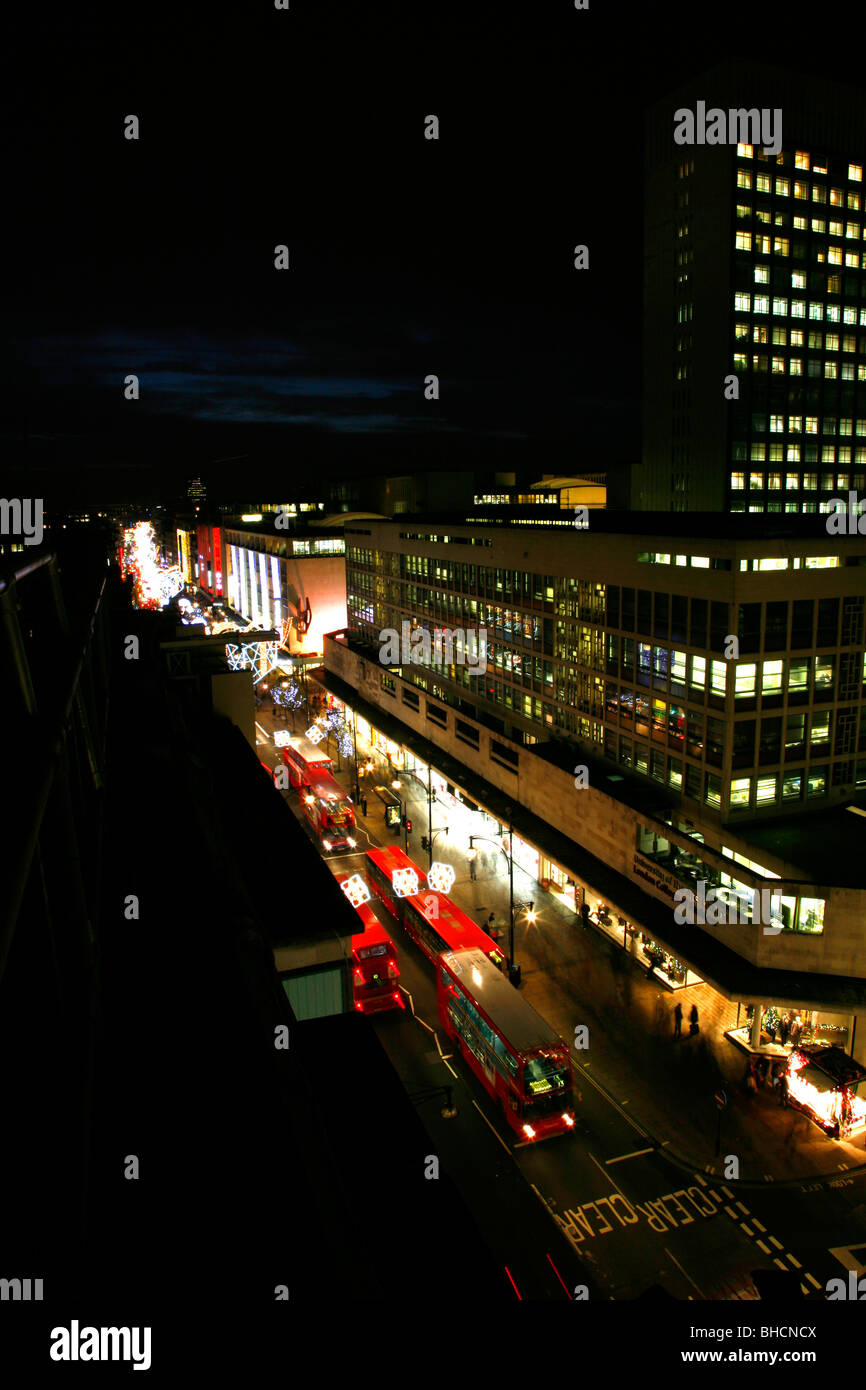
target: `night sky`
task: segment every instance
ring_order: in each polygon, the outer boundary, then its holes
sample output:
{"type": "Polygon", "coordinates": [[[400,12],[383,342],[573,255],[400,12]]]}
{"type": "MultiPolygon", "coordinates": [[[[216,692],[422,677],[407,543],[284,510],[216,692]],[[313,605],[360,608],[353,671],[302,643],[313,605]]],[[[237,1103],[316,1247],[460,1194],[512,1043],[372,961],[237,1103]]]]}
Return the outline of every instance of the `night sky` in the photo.
{"type": "Polygon", "coordinates": [[[110,7],[20,18],[9,39],[13,80],[7,94],[7,231],[3,440],[9,482],[61,501],[172,493],[200,472],[214,494],[280,500],[320,492],[327,476],[418,467],[516,468],[534,473],[617,468],[638,454],[640,445],[641,199],[644,105],[721,57],[742,53],[862,86],[862,10],[852,4],[826,12],[833,33],[819,43],[810,38],[824,17],[815,7],[738,4],[710,12],[687,2],[665,7],[541,0],[523,5],[336,5],[292,0],[288,13],[250,2],[236,6],[110,7]],[[425,141],[422,123],[429,112],[441,118],[440,141],[425,141]],[[123,401],[123,377],[140,376],[141,401],[123,401]],[[590,272],[573,269],[573,246],[590,245],[590,272]],[[423,378],[439,374],[441,400],[424,401],[423,378]],[[273,269],[275,244],[289,244],[291,269],[273,269]],[[122,138],[128,113],[141,118],[140,141],[122,138]]]}

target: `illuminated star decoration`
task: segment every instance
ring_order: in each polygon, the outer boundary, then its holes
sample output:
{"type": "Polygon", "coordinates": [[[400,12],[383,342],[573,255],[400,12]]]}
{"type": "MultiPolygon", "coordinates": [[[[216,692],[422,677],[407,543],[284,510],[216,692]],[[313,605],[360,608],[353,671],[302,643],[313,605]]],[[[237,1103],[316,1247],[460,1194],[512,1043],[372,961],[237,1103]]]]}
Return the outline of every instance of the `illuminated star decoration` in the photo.
{"type": "Polygon", "coordinates": [[[317,724],[313,724],[306,731],[306,737],[316,746],[325,736],[323,731],[317,724]]]}
{"type": "Polygon", "coordinates": [[[370,892],[364,880],[358,873],[341,882],[340,886],[353,906],[357,908],[363,903],[369,900],[371,896],[370,892]]]}
{"type": "Polygon", "coordinates": [[[281,747],[290,743],[291,734],[286,730],[276,730],[273,736],[275,745],[281,747]]]}
{"type": "Polygon", "coordinates": [[[456,877],[454,868],[450,865],[436,860],[431,866],[427,874],[428,886],[435,891],[447,894],[453,885],[456,877]]]}
{"type": "Polygon", "coordinates": [[[229,667],[232,671],[248,669],[252,670],[254,683],[260,682],[277,664],[278,644],[274,641],[244,643],[240,646],[229,643],[225,646],[226,657],[229,667]]]}
{"type": "Polygon", "coordinates": [[[397,897],[409,897],[418,894],[420,885],[417,874],[413,868],[395,869],[392,874],[392,885],[397,897]]]}

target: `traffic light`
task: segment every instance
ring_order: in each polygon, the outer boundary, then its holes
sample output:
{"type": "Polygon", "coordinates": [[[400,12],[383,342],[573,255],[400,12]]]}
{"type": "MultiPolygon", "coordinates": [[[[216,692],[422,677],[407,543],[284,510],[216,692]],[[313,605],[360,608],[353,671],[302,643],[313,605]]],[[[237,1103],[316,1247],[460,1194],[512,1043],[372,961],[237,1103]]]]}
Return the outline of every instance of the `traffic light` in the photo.
{"type": "Polygon", "coordinates": [[[406,817],[404,822],[407,834],[411,833],[413,827],[412,820],[406,817]]]}
{"type": "Polygon", "coordinates": [[[429,852],[430,844],[427,836],[423,835],[421,837],[421,848],[423,852],[429,852]]]}

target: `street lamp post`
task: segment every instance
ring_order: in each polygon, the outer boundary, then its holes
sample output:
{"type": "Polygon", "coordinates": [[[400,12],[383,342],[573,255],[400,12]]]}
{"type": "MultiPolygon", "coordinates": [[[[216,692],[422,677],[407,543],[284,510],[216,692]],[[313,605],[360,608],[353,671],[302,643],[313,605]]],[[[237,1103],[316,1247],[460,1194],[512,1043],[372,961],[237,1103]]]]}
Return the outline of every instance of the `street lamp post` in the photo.
{"type": "Polygon", "coordinates": [[[514,913],[513,868],[513,828],[511,819],[512,813],[512,808],[508,806],[509,824],[509,846],[508,850],[509,866],[509,918],[510,924],[509,947],[509,959],[508,963],[509,977],[513,983],[514,965],[514,913]]]}
{"type": "Polygon", "coordinates": [[[428,828],[428,870],[432,865],[433,860],[432,841],[432,767],[428,761],[427,802],[428,828]]]}

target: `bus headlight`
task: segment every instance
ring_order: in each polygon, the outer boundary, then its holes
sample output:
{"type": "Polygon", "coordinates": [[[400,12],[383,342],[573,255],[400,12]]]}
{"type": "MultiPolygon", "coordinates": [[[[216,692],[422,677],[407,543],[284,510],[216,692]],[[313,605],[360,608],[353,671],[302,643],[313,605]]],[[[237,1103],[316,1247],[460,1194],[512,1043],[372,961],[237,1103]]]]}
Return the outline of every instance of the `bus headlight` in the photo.
{"type": "Polygon", "coordinates": [[[347,841],[350,847],[355,848],[358,842],[352,837],[347,837],[347,841]]]}
{"type": "Polygon", "coordinates": [[[326,839],[322,839],[323,846],[326,851],[330,851],[332,847],[330,841],[326,839]]]}
{"type": "Polygon", "coordinates": [[[565,1112],[562,1117],[564,1122],[569,1128],[573,1127],[574,1123],[574,1119],[572,1115],[567,1112],[565,1112]]]}
{"type": "Polygon", "coordinates": [[[531,1140],[535,1138],[535,1130],[529,1125],[527,1124],[523,1126],[523,1131],[527,1138],[531,1140]]]}

